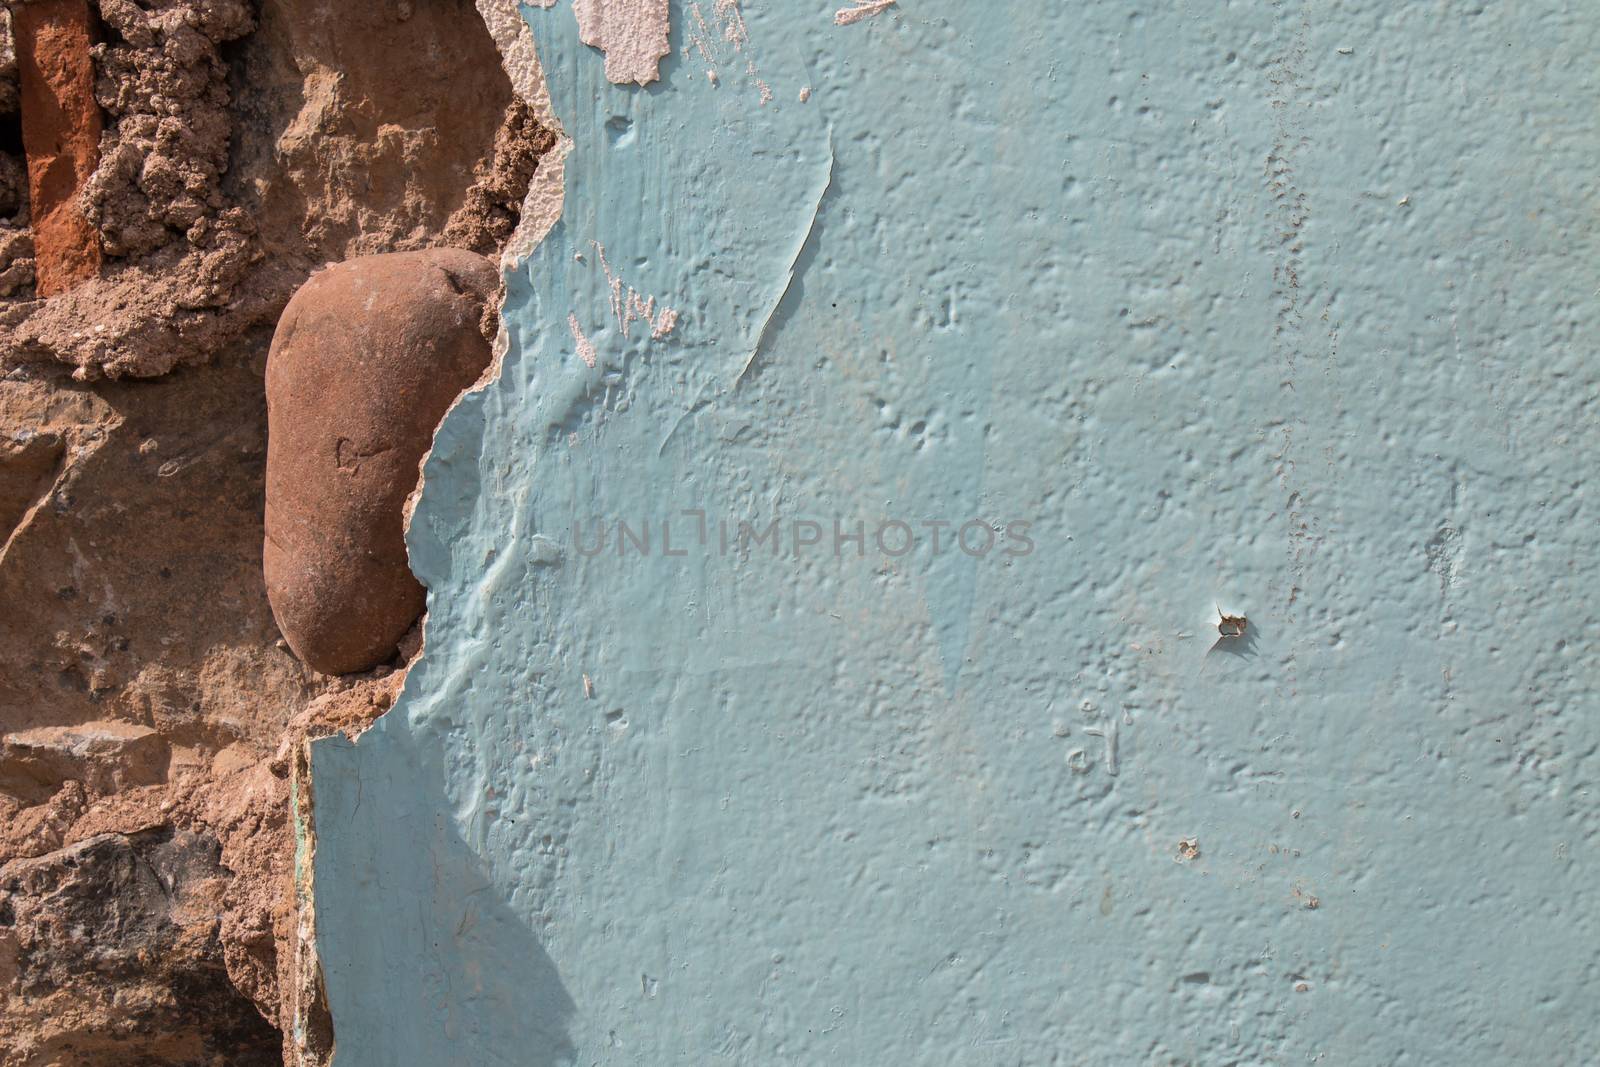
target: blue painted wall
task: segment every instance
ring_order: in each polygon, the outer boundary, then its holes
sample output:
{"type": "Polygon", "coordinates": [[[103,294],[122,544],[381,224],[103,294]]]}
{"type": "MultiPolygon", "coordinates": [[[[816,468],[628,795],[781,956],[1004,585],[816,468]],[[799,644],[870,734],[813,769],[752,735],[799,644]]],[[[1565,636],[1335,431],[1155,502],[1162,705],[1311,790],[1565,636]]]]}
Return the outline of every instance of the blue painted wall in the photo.
{"type": "Polygon", "coordinates": [[[510,347],[499,382],[464,401],[442,428],[411,537],[414,566],[431,590],[427,653],[396,708],[361,740],[315,745],[317,930],[338,1041],[337,1065],[1596,1063],[1597,827],[1595,407],[1598,8],[1580,3],[989,3],[913,0],[847,27],[832,22],[839,0],[749,0],[742,50],[720,36],[708,0],[709,46],[695,40],[693,5],[672,3],[674,54],[648,89],[611,86],[565,6],[526,11],[572,151],[561,223],[509,282],[510,347]],[[622,286],[681,315],[665,338],[614,315],[608,269],[622,286]],[[949,543],[972,518],[1003,528],[981,558],[949,543]],[[915,550],[892,556],[873,536],[892,519],[913,526],[915,550]],[[776,521],[782,550],[739,543],[738,524],[776,521]],[[1219,640],[1216,607],[1247,615],[1245,637],[1219,640]],[[652,540],[617,550],[617,520],[652,540]]]}

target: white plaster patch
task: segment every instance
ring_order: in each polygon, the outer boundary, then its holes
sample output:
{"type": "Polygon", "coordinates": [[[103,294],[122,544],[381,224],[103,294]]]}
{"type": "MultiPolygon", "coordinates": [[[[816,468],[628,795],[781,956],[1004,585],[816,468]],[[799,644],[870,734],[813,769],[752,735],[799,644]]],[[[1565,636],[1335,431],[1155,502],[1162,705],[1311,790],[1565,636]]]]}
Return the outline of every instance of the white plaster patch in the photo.
{"type": "Polygon", "coordinates": [[[578,23],[580,41],[605,53],[605,75],[611,83],[645,85],[659,79],[659,60],[669,53],[669,0],[574,0],[573,10],[578,23]]]}
{"type": "Polygon", "coordinates": [[[836,25],[849,25],[880,13],[886,10],[895,4],[898,0],[856,0],[855,6],[838,10],[835,14],[834,21],[836,25]]]}

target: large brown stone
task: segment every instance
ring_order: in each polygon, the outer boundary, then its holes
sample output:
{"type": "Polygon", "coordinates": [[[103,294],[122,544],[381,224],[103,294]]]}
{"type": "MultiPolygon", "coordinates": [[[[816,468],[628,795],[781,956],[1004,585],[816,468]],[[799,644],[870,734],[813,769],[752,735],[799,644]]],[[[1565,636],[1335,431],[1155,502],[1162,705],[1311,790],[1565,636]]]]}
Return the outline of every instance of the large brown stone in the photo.
{"type": "Polygon", "coordinates": [[[498,286],[498,271],[486,258],[454,248],[356,258],[315,275],[290,301],[279,324],[267,365],[268,434],[264,563],[269,602],[289,646],[305,663],[328,674],[366,670],[386,660],[423,609],[425,593],[409,570],[403,534],[403,504],[418,482],[418,463],[431,446],[434,430],[455,398],[474,383],[491,360],[491,347],[479,327],[485,305],[498,286]]]}
{"type": "Polygon", "coordinates": [[[94,41],[94,25],[87,0],[33,0],[13,8],[13,25],[20,79],[23,145],[28,166],[37,294],[42,297],[54,296],[99,273],[101,253],[98,237],[83,212],[78,195],[95,169],[103,119],[94,95],[94,73],[90,51],[94,41]]]}

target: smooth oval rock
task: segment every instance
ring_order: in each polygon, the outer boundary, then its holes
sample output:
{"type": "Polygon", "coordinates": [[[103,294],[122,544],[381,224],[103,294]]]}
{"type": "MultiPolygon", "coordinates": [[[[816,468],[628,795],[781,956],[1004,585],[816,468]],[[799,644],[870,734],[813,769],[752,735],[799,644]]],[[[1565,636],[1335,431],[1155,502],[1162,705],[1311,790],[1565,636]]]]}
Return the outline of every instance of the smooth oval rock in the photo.
{"type": "Polygon", "coordinates": [[[488,259],[459,249],[362,256],[313,276],[288,303],[273,338],[265,375],[268,412],[264,569],[269,602],[288,645],[301,660],[320,672],[336,674],[364,671],[388,659],[424,607],[424,590],[409,569],[404,538],[404,506],[419,479],[419,462],[431,446],[435,429],[454,400],[476,381],[491,361],[491,346],[480,327],[486,303],[499,285],[498,271],[488,259]]]}

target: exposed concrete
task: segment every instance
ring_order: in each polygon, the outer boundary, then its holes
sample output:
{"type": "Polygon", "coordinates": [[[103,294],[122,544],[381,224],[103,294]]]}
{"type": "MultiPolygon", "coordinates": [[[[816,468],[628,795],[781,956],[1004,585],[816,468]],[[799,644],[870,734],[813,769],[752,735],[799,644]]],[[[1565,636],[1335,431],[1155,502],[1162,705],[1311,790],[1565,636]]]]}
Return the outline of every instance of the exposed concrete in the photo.
{"type": "Polygon", "coordinates": [[[0,790],[36,805],[54,795],[63,781],[75,781],[96,792],[109,793],[164,782],[171,756],[168,740],[153,727],[109,720],[66,727],[44,727],[0,736],[0,790]]]}
{"type": "MultiPolygon", "coordinates": [[[[537,120],[537,102],[518,100],[491,35],[470,0],[352,5],[326,0],[172,0],[154,6],[103,0],[107,40],[94,48],[98,101],[109,118],[97,165],[78,198],[94,231],[88,247],[104,247],[102,275],[48,301],[5,301],[3,297],[31,296],[31,232],[0,220],[0,369],[29,361],[68,363],[80,379],[162,376],[181,366],[203,364],[274,323],[289,297],[314,269],[354,256],[452,245],[496,256],[518,226],[527,188],[554,135],[537,120]]],[[[5,184],[5,159],[0,157],[0,195],[5,184]]]]}
{"type": "MultiPolygon", "coordinates": [[[[525,259],[559,219],[564,195],[564,160],[570,148],[552,108],[548,90],[529,27],[524,20],[520,0],[475,0],[477,9],[494,42],[502,67],[519,99],[525,103],[540,126],[551,133],[555,141],[543,155],[526,192],[518,224],[502,249],[501,266],[507,270],[525,259]]],[[[543,6],[548,7],[553,0],[544,0],[543,6]]]]}

